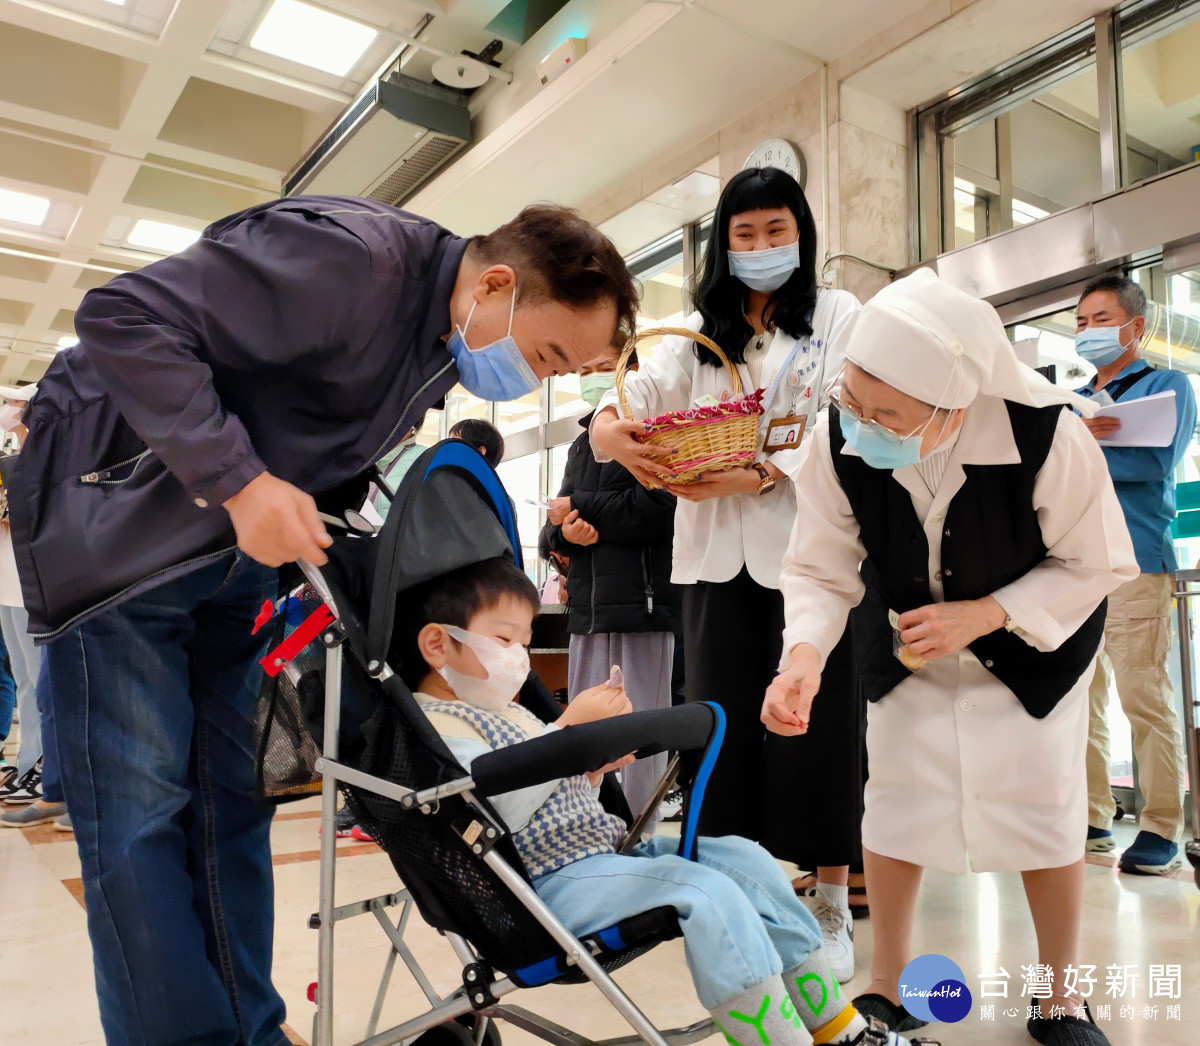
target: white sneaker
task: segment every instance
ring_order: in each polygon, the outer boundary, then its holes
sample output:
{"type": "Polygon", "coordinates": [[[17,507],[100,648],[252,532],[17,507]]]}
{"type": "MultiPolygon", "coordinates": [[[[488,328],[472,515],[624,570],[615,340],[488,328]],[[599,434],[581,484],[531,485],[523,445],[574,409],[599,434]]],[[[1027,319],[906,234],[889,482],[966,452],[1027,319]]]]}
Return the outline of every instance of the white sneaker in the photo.
{"type": "Polygon", "coordinates": [[[848,907],[842,908],[829,900],[818,887],[810,887],[802,893],[804,900],[819,923],[823,938],[824,952],[833,974],[841,984],[853,979],[855,969],[852,917],[848,907]]]}

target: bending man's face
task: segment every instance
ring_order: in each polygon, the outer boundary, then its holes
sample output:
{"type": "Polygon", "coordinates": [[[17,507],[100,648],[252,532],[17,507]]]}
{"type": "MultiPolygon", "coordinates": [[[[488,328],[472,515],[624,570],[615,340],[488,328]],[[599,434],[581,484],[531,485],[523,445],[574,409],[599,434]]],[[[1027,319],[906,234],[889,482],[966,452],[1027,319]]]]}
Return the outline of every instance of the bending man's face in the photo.
{"type": "Polygon", "coordinates": [[[451,303],[452,322],[466,330],[465,337],[469,349],[479,349],[508,335],[514,288],[517,296],[512,318],[511,334],[526,361],[537,376],[543,380],[551,375],[571,373],[608,350],[616,330],[617,314],[615,303],[606,301],[590,307],[575,308],[549,300],[537,300],[531,290],[528,300],[523,294],[519,277],[509,266],[496,265],[480,272],[470,295],[451,303]],[[466,323],[473,302],[474,311],[466,323]]]}

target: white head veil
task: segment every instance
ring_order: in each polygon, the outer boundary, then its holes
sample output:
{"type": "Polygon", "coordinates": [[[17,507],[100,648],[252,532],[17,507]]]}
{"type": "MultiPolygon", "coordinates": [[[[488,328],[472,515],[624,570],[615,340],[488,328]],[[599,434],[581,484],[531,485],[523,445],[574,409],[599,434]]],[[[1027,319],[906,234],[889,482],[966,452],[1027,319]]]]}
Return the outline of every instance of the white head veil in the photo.
{"type": "Polygon", "coordinates": [[[1067,404],[1089,417],[1098,406],[1093,401],[1058,387],[1017,359],[998,315],[991,305],[943,282],[932,270],[924,267],[884,288],[864,306],[856,319],[846,347],[846,360],[904,393],[930,405],[952,409],[966,407],[979,396],[991,396],[1035,407],[1067,404]]]}

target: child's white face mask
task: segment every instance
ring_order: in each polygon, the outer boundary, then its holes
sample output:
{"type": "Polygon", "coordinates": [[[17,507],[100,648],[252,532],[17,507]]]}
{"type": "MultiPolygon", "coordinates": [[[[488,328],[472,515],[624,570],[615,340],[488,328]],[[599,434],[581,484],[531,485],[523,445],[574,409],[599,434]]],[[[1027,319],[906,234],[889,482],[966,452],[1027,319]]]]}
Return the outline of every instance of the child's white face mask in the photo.
{"type": "Polygon", "coordinates": [[[487,674],[487,678],[482,679],[460,672],[445,664],[436,670],[460,699],[477,708],[497,712],[510,704],[530,674],[529,652],[519,642],[507,647],[491,637],[450,625],[441,625],[449,635],[473,651],[487,674]]]}

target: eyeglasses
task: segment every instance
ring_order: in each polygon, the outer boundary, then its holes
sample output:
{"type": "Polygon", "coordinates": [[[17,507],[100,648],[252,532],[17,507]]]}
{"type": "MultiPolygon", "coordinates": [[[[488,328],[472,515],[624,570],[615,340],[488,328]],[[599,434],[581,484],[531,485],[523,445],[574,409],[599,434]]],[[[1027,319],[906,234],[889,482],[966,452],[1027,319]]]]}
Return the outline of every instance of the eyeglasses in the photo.
{"type": "Polygon", "coordinates": [[[840,411],[868,430],[874,432],[887,442],[897,446],[918,433],[928,426],[936,413],[936,408],[931,412],[930,417],[906,434],[899,434],[872,419],[866,419],[854,408],[842,398],[842,386],[844,366],[837,374],[826,390],[826,396],[840,411]]]}

